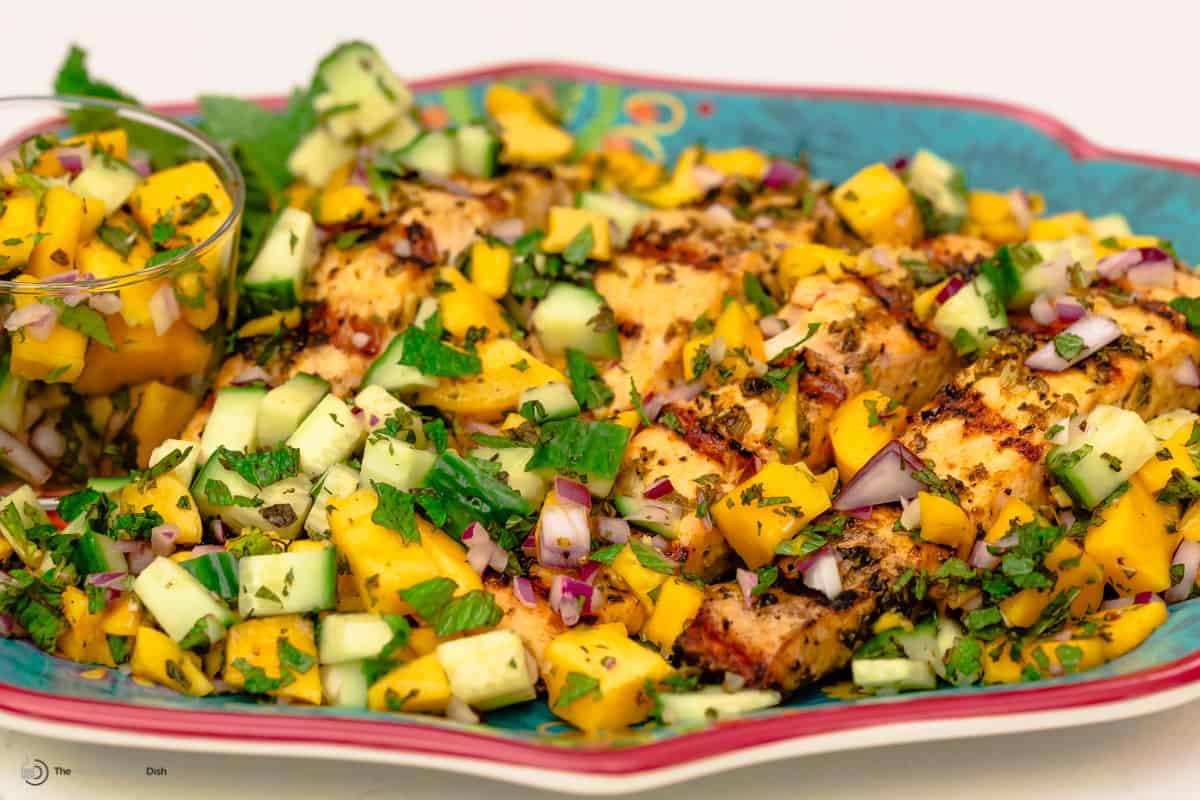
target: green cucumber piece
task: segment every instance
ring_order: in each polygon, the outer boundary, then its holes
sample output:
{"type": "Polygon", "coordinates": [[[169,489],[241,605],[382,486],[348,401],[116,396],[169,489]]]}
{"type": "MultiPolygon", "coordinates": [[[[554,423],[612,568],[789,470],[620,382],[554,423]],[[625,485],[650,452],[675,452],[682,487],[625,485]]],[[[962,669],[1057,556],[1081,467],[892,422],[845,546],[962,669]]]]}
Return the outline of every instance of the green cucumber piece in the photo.
{"type": "Polygon", "coordinates": [[[918,198],[927,237],[959,231],[967,215],[967,198],[965,182],[962,170],[928,150],[920,149],[913,155],[906,170],[907,183],[910,190],[918,198]]]}
{"type": "Polygon", "coordinates": [[[593,289],[565,283],[555,283],[532,313],[532,323],[544,348],[551,353],[560,354],[569,349],[575,349],[590,357],[605,358],[620,358],[620,344],[616,325],[612,321],[612,313],[603,297],[593,289]]]}
{"type": "Polygon", "coordinates": [[[614,496],[613,501],[615,509],[630,525],[673,539],[678,536],[678,525],[682,515],[681,509],[676,504],[668,504],[631,496],[614,496]]]}
{"type": "Polygon", "coordinates": [[[1134,412],[1109,405],[1099,405],[1089,413],[1084,426],[1070,426],[1067,443],[1050,451],[1046,461],[1049,471],[1075,501],[1087,508],[1093,508],[1130,477],[1155,454],[1161,446],[1144,420],[1134,412]]]}
{"type": "Polygon", "coordinates": [[[224,551],[210,551],[180,562],[182,567],[206,588],[225,601],[231,601],[237,598],[239,586],[238,579],[238,560],[231,553],[224,551]]]}
{"type": "Polygon", "coordinates": [[[321,619],[318,637],[318,651],[320,664],[333,664],[354,661],[376,657],[393,640],[394,632],[386,620],[378,614],[361,612],[357,613],[332,613],[321,619]]]}
{"type": "Polygon", "coordinates": [[[368,703],[369,685],[364,663],[360,661],[323,665],[319,667],[324,701],[329,706],[345,708],[365,709],[368,703]]]}
{"type": "Polygon", "coordinates": [[[1091,219],[1089,223],[1091,237],[1100,240],[1108,238],[1122,238],[1132,236],[1132,231],[1126,218],[1120,214],[1110,214],[1104,216],[1091,219]]]}
{"type": "Polygon", "coordinates": [[[1001,299],[989,280],[980,274],[939,307],[933,318],[934,327],[962,353],[988,348],[993,340],[989,333],[1007,327],[1007,316],[1001,299]]]}
{"type": "Polygon", "coordinates": [[[421,127],[409,113],[399,115],[394,121],[368,139],[369,145],[374,148],[375,152],[385,152],[399,150],[411,143],[421,133],[421,127]]]}
{"type": "Polygon", "coordinates": [[[1161,414],[1149,421],[1147,425],[1156,438],[1162,441],[1166,441],[1176,434],[1181,428],[1193,426],[1200,416],[1190,410],[1179,408],[1161,414]]]}
{"type": "Polygon", "coordinates": [[[534,449],[524,447],[502,448],[481,447],[470,450],[470,456],[483,461],[493,461],[499,464],[502,472],[506,473],[508,485],[535,506],[540,506],[546,495],[548,487],[548,481],[546,477],[538,473],[527,470],[525,466],[534,454],[534,449]]]}
{"type": "Polygon", "coordinates": [[[134,582],[133,589],[139,600],[153,616],[160,627],[177,643],[199,644],[216,642],[224,637],[226,628],[235,622],[235,615],[191,574],[178,563],[160,555],[138,575],[134,582]]]}
{"type": "Polygon", "coordinates": [[[363,377],[363,386],[377,385],[390,392],[409,393],[438,386],[438,378],[421,374],[417,368],[399,363],[403,352],[403,337],[395,336],[368,368],[363,377]]]}
{"type": "Polygon", "coordinates": [[[113,477],[97,477],[89,478],[86,484],[86,487],[109,497],[113,497],[132,482],[132,478],[128,476],[117,476],[113,477]]]}
{"type": "Polygon", "coordinates": [[[523,642],[519,635],[511,630],[502,629],[441,643],[436,650],[436,655],[446,674],[453,695],[469,705],[482,710],[489,710],[535,699],[536,693],[537,671],[531,669],[523,642]]]}
{"type": "Polygon", "coordinates": [[[288,439],[331,388],[329,382],[315,375],[301,372],[293,376],[284,383],[268,392],[258,407],[257,417],[258,443],[261,448],[270,448],[288,439]]]}
{"type": "Polygon", "coordinates": [[[100,573],[129,572],[129,567],[125,554],[119,549],[115,539],[88,529],[77,540],[73,561],[80,576],[100,573]]]}
{"type": "Polygon", "coordinates": [[[318,69],[318,77],[326,90],[314,99],[314,107],[323,117],[323,123],[336,138],[344,141],[357,136],[369,136],[379,132],[399,118],[412,104],[411,92],[389,67],[374,48],[362,42],[351,42],[340,46],[322,61],[318,69]]]}
{"type": "Polygon", "coordinates": [[[133,167],[121,160],[110,156],[101,155],[93,158],[75,177],[70,184],[71,191],[84,198],[96,198],[103,203],[105,217],[110,216],[122,207],[142,180],[141,176],[133,167]]]}
{"type": "Polygon", "coordinates": [[[525,390],[519,395],[518,408],[522,416],[538,424],[543,422],[577,416],[581,409],[569,385],[555,381],[525,390]]]}
{"type": "Polygon", "coordinates": [[[318,539],[329,538],[329,524],[327,514],[327,507],[330,500],[349,496],[359,489],[359,472],[345,464],[334,464],[322,478],[311,508],[305,520],[304,527],[311,538],[318,539]]]}
{"type": "Polygon", "coordinates": [[[242,297],[254,314],[266,314],[272,311],[291,309],[299,304],[304,280],[309,270],[319,257],[320,250],[313,218],[307,211],[289,207],[281,211],[250,267],[242,279],[242,297]]]}
{"type": "Polygon", "coordinates": [[[238,610],[243,618],[314,612],[333,608],[336,604],[337,567],[335,550],[330,546],[319,550],[248,556],[238,560],[239,587],[238,610]]]}
{"type": "Polygon", "coordinates": [[[42,566],[44,553],[35,543],[28,538],[26,531],[37,526],[52,524],[46,513],[42,508],[36,491],[27,485],[23,485],[0,501],[0,533],[8,542],[21,560],[28,568],[37,569],[42,566]]]}
{"type": "Polygon", "coordinates": [[[611,244],[618,248],[625,247],[638,221],[649,212],[648,208],[623,195],[597,192],[580,192],[577,199],[577,205],[581,208],[605,215],[614,223],[615,229],[611,244]]]}
{"type": "Polygon", "coordinates": [[[363,445],[367,431],[364,425],[345,402],[333,395],[327,393],[286,441],[288,445],[299,450],[301,472],[313,477],[322,474],[334,464],[348,459],[363,445]]]}
{"type": "Polygon", "coordinates": [[[303,476],[295,476],[269,485],[260,489],[221,463],[225,450],[220,448],[201,468],[192,484],[191,492],[201,513],[208,517],[218,516],[239,533],[246,528],[273,530],[279,537],[290,539],[296,537],[312,505],[311,483],[303,476]],[[210,481],[222,483],[234,499],[233,504],[223,505],[216,501],[222,497],[209,495],[210,481]]]}
{"type": "Polygon", "coordinates": [[[287,158],[287,169],[297,178],[314,187],[325,186],[335,171],[353,158],[357,152],[354,144],[343,142],[323,127],[318,126],[305,135],[287,158]]]}
{"type": "Polygon", "coordinates": [[[659,698],[662,705],[662,718],[664,723],[674,725],[697,725],[738,716],[778,705],[783,697],[775,690],[745,689],[729,693],[720,687],[709,687],[698,691],[674,693],[660,693],[659,698]]]}
{"type": "Polygon", "coordinates": [[[151,467],[177,450],[184,454],[182,460],[172,469],[171,474],[178,478],[186,487],[192,483],[199,462],[200,450],[200,445],[198,441],[175,439],[166,439],[152,451],[148,462],[151,467]]]}
{"type": "Polygon", "coordinates": [[[405,491],[418,487],[438,456],[433,453],[380,434],[375,434],[368,440],[363,452],[360,477],[360,487],[369,488],[376,482],[388,484],[405,491]]]}
{"type": "Polygon", "coordinates": [[[418,135],[413,141],[395,153],[398,160],[410,169],[420,172],[445,177],[452,175],[456,171],[457,159],[457,150],[455,142],[449,132],[441,130],[427,130],[418,135]]]}
{"type": "Polygon", "coordinates": [[[222,457],[230,451],[220,446],[204,463],[197,473],[191,485],[191,492],[202,515],[207,516],[220,516],[224,518],[224,512],[231,507],[219,504],[216,498],[209,498],[209,481],[215,481],[224,484],[234,498],[247,498],[246,502],[252,502],[258,493],[258,488],[240,475],[221,464],[222,457]]]}
{"type": "Polygon", "coordinates": [[[369,431],[373,431],[385,425],[389,419],[394,418],[400,423],[401,433],[397,438],[418,447],[424,447],[426,443],[421,418],[406,405],[381,386],[372,385],[364,388],[355,396],[353,403],[354,408],[361,409],[360,419],[365,423],[369,431]]]}
{"type": "Polygon", "coordinates": [[[936,676],[930,664],[924,661],[907,658],[866,659],[856,658],[851,661],[852,679],[854,684],[864,689],[905,691],[936,688],[936,676]]]}
{"type": "Polygon", "coordinates": [[[479,178],[490,178],[496,173],[501,145],[500,139],[484,125],[464,125],[455,132],[455,138],[457,162],[462,172],[469,176],[479,178]]]}
{"type": "Polygon", "coordinates": [[[24,417],[29,381],[16,375],[6,368],[3,377],[0,381],[0,427],[11,433],[19,433],[24,430],[24,417]]]}
{"type": "Polygon", "coordinates": [[[257,416],[259,407],[267,393],[267,389],[260,385],[224,387],[217,392],[213,407],[204,429],[200,443],[199,461],[207,461],[220,446],[233,451],[252,452],[258,448],[257,431],[257,416]]]}

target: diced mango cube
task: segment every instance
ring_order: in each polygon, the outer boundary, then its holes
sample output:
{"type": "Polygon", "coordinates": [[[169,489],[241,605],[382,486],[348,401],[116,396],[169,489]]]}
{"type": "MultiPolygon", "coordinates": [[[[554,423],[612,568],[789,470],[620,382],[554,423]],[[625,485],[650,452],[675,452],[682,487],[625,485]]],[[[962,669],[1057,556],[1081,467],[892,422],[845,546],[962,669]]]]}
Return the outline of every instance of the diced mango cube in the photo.
{"type": "Polygon", "coordinates": [[[658,208],[675,208],[697,201],[703,197],[703,193],[698,182],[693,174],[693,170],[697,166],[701,153],[698,147],[687,147],[678,157],[670,178],[666,182],[640,193],[640,199],[658,208]]]}
{"type": "Polygon", "coordinates": [[[611,255],[611,240],[609,219],[605,215],[579,208],[560,206],[550,207],[547,225],[547,234],[541,245],[544,252],[561,253],[587,228],[591,229],[592,244],[587,256],[599,260],[608,260],[611,255]]]}
{"type": "Polygon", "coordinates": [[[669,576],[655,570],[650,569],[642,565],[630,546],[626,545],[612,561],[611,568],[629,587],[648,611],[653,610],[655,605],[652,595],[661,586],[666,582],[669,576]]]}
{"type": "Polygon", "coordinates": [[[103,627],[104,610],[89,612],[89,602],[87,594],[75,587],[69,586],[62,592],[62,612],[68,627],[60,636],[58,642],[59,652],[65,657],[81,663],[90,663],[115,666],[103,627]]]}
{"type": "Polygon", "coordinates": [[[508,292],[512,265],[512,251],[502,244],[478,240],[472,244],[471,257],[471,281],[484,295],[498,301],[508,292]]]}
{"type": "Polygon", "coordinates": [[[787,379],[787,389],[772,412],[770,427],[774,428],[774,441],[781,450],[785,457],[797,449],[800,443],[799,400],[799,374],[790,374],[787,379]]]}
{"type": "Polygon", "coordinates": [[[1171,587],[1170,567],[1172,557],[1181,535],[1168,531],[1165,508],[1136,480],[1116,502],[1100,511],[1101,524],[1090,526],[1085,536],[1085,551],[1103,567],[1107,580],[1120,595],[1129,595],[1144,591],[1159,592],[1171,587]]]}
{"type": "Polygon", "coordinates": [[[1187,478],[1200,477],[1200,472],[1186,444],[1192,433],[1192,425],[1185,425],[1173,434],[1163,445],[1159,452],[1145,463],[1134,476],[1134,480],[1138,482],[1147,493],[1156,494],[1165,487],[1177,469],[1187,478]]]}
{"type": "Polygon", "coordinates": [[[163,441],[176,436],[192,416],[198,404],[196,396],[190,393],[157,381],[153,381],[143,386],[131,427],[132,432],[138,444],[138,465],[143,468],[149,466],[150,453],[163,441]]]}
{"type": "Polygon", "coordinates": [[[703,158],[702,163],[726,175],[742,177],[752,180],[759,180],[765,175],[770,163],[766,156],[756,149],[743,147],[717,151],[706,151],[703,158]]]}
{"type": "Polygon", "coordinates": [[[245,688],[248,677],[247,672],[257,675],[259,669],[268,681],[284,681],[278,688],[268,690],[267,694],[319,705],[322,699],[321,681],[316,663],[317,653],[312,622],[299,615],[293,614],[246,620],[231,627],[226,638],[224,680],[236,688],[245,688]],[[293,665],[285,666],[281,658],[284,643],[308,658],[307,669],[300,670],[293,665]],[[289,682],[282,680],[285,667],[293,679],[289,682]]]}
{"type": "Polygon", "coordinates": [[[1087,216],[1080,211],[1070,211],[1044,218],[1032,220],[1027,235],[1028,239],[1035,241],[1059,240],[1090,233],[1090,226],[1087,216]]]}
{"type": "Polygon", "coordinates": [[[506,163],[522,165],[546,165],[556,163],[566,158],[574,147],[574,137],[566,131],[547,121],[539,115],[520,112],[505,112],[495,116],[501,132],[502,150],[501,157],[506,163]]]}
{"type": "Polygon", "coordinates": [[[730,302],[725,306],[717,320],[711,333],[691,339],[684,345],[683,362],[689,379],[703,376],[712,384],[722,384],[747,377],[754,368],[751,364],[765,362],[765,347],[761,331],[742,303],[730,302]],[[725,352],[719,361],[713,362],[709,346],[719,339],[723,343],[725,352]]]}
{"type": "Polygon", "coordinates": [[[120,315],[107,316],[108,327],[116,349],[112,350],[99,342],[93,341],[87,351],[87,363],[75,386],[76,391],[86,395],[107,394],[121,387],[158,379],[167,379],[201,373],[208,367],[213,345],[184,320],[178,320],[160,336],[156,334],[153,327],[128,326],[120,315]]]}
{"type": "MultiPolygon", "coordinates": [[[[83,333],[56,322],[45,339],[37,339],[28,328],[22,328],[12,334],[10,367],[15,375],[30,380],[72,383],[79,379],[85,367],[85,357],[88,347],[88,339],[83,333]]],[[[14,294],[14,303],[17,310],[40,300],[36,295],[14,294]]],[[[19,282],[37,282],[35,277],[28,275],[20,275],[15,279],[19,282]]]]}
{"type": "Polygon", "coordinates": [[[807,523],[831,507],[830,495],[803,464],[790,465],[774,462],[766,465],[755,475],[747,479],[714,504],[712,514],[715,523],[727,542],[751,568],[757,568],[774,560],[776,547],[785,540],[792,537],[807,523]]]}
{"type": "Polygon", "coordinates": [[[922,539],[954,548],[960,558],[965,557],[970,550],[976,537],[974,525],[961,507],[953,501],[941,496],[922,491],[918,495],[920,507],[922,539]]]}
{"type": "MultiPolygon", "coordinates": [[[[995,244],[1010,244],[1022,241],[1027,238],[1025,229],[1014,213],[1013,204],[1010,193],[972,190],[968,192],[968,220],[963,232],[970,235],[982,237],[995,244]]],[[[1032,214],[1040,213],[1044,205],[1041,195],[1031,194],[1027,196],[1032,214]]]]}
{"type": "Polygon", "coordinates": [[[42,278],[75,269],[76,251],[85,214],[83,199],[64,187],[54,186],[48,190],[42,200],[42,219],[39,229],[41,238],[34,247],[29,259],[29,273],[42,278]]]}
{"type": "Polygon", "coordinates": [[[371,710],[439,714],[444,713],[451,697],[451,688],[445,672],[435,653],[430,653],[396,667],[384,675],[370,687],[368,694],[368,706],[371,710]]]}
{"type": "Polygon", "coordinates": [[[183,246],[189,243],[198,244],[214,233],[232,210],[232,201],[218,175],[208,163],[201,161],[192,161],[152,173],[136,187],[129,200],[129,206],[144,230],[149,230],[156,222],[166,221],[175,227],[176,236],[167,243],[173,246],[183,246]]]}
{"type": "Polygon", "coordinates": [[[442,380],[437,388],[423,390],[418,396],[418,404],[434,406],[449,413],[469,415],[485,421],[501,419],[506,411],[515,409],[522,391],[556,381],[566,383],[567,379],[561,372],[538,359],[509,338],[497,338],[480,343],[476,349],[483,365],[481,374],[450,380],[442,380]]]}
{"type": "Polygon", "coordinates": [[[587,733],[618,730],[641,721],[650,713],[652,703],[645,690],[646,681],[657,682],[668,676],[673,670],[663,658],[629,639],[625,627],[618,622],[590,627],[578,627],[558,636],[545,648],[545,678],[551,711],[587,733]],[[591,691],[580,693],[588,686],[595,686],[591,691]]]}
{"type": "Polygon", "coordinates": [[[849,252],[825,245],[810,243],[804,243],[790,246],[780,254],[778,265],[780,279],[787,291],[791,292],[799,281],[824,271],[832,280],[838,280],[844,277],[846,269],[854,267],[856,263],[855,259],[849,252]]]}
{"type": "Polygon", "coordinates": [[[834,190],[832,200],[834,207],[856,233],[870,243],[913,244],[922,234],[921,218],[909,192],[901,179],[883,163],[877,163],[861,170],[834,190]]]}
{"type": "Polygon", "coordinates": [[[1129,652],[1142,643],[1156,629],[1166,621],[1168,614],[1166,604],[1158,602],[1151,602],[1130,605],[1120,608],[1096,612],[1088,616],[1085,622],[1101,625],[1100,640],[1103,644],[1105,657],[1109,660],[1117,658],[1129,652]]]}
{"type": "Polygon", "coordinates": [[[135,636],[141,623],[141,605],[134,593],[127,591],[111,602],[103,613],[101,623],[101,628],[106,635],[117,636],[135,636]]]}
{"type": "Polygon", "coordinates": [[[137,631],[130,662],[133,675],[162,685],[181,693],[193,696],[205,696],[212,693],[213,689],[211,682],[191,658],[191,654],[185,651],[163,632],[142,625],[137,631]]]}
{"type": "Polygon", "coordinates": [[[509,332],[509,326],[505,321],[499,304],[466,278],[459,270],[453,267],[443,267],[438,273],[439,279],[450,287],[448,291],[442,292],[438,297],[444,327],[451,335],[461,338],[466,337],[471,327],[480,330],[486,328],[491,336],[503,336],[509,332]]]}
{"type": "Polygon", "coordinates": [[[182,545],[192,545],[201,543],[203,531],[201,519],[196,504],[189,491],[188,487],[172,474],[168,473],[147,481],[135,481],[128,484],[120,491],[120,510],[125,513],[139,513],[149,506],[162,516],[165,524],[174,525],[178,531],[176,543],[182,545]]]}
{"type": "Polygon", "coordinates": [[[704,592],[694,584],[677,577],[672,577],[663,584],[650,616],[641,631],[643,637],[656,645],[663,651],[671,651],[676,640],[691,621],[696,617],[704,598],[704,592]]]}
{"type": "Polygon", "coordinates": [[[830,422],[830,438],[840,476],[847,481],[877,453],[904,429],[907,417],[907,409],[882,393],[874,390],[868,390],[846,400],[837,408],[830,422]]]}
{"type": "Polygon", "coordinates": [[[0,211],[0,263],[6,271],[24,265],[28,262],[37,239],[38,229],[37,216],[38,200],[31,196],[14,196],[6,198],[0,211]]]}

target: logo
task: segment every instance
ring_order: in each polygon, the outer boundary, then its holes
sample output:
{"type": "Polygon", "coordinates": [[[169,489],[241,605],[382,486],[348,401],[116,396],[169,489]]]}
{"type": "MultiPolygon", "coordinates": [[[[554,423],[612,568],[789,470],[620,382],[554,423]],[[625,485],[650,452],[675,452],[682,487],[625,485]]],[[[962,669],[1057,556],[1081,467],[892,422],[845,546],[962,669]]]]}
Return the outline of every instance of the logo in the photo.
{"type": "Polygon", "coordinates": [[[39,786],[45,783],[49,776],[50,771],[46,763],[40,759],[33,759],[24,764],[21,769],[21,776],[25,783],[30,786],[39,786]]]}

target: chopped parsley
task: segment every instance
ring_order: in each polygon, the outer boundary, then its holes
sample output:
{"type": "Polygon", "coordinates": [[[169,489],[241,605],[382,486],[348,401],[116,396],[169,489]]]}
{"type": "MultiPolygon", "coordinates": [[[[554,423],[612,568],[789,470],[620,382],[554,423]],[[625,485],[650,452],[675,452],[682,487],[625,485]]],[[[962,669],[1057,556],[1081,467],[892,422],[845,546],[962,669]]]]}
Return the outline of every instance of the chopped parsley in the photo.
{"type": "Polygon", "coordinates": [[[562,708],[568,706],[582,698],[591,694],[595,695],[596,699],[602,699],[599,681],[594,677],[578,672],[572,671],[567,674],[564,685],[554,705],[555,708],[562,708]]]}
{"type": "Polygon", "coordinates": [[[613,402],[614,394],[612,390],[605,382],[585,354],[575,349],[568,349],[566,353],[567,361],[567,374],[571,384],[572,394],[583,410],[592,410],[604,407],[613,402]]]}
{"type": "Polygon", "coordinates": [[[478,356],[472,353],[462,351],[443,343],[418,326],[411,326],[402,333],[402,352],[399,364],[415,367],[424,375],[442,377],[458,377],[481,374],[483,367],[478,356]]]}

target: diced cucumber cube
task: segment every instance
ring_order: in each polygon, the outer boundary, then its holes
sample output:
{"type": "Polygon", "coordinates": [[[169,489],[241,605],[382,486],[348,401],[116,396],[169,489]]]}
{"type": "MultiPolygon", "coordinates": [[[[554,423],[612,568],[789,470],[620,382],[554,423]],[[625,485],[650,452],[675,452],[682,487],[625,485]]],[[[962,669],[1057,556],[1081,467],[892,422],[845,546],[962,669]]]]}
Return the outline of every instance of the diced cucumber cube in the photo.
{"type": "Polygon", "coordinates": [[[1148,422],[1148,427],[1155,437],[1161,441],[1168,440],[1178,432],[1181,428],[1193,426],[1200,416],[1189,410],[1180,408],[1169,411],[1159,415],[1148,422]]]}
{"type": "Polygon", "coordinates": [[[318,550],[247,556],[238,561],[239,582],[238,609],[243,618],[312,612],[330,609],[335,606],[337,577],[336,552],[331,546],[318,550]]]}
{"type": "Polygon", "coordinates": [[[319,256],[320,249],[313,217],[306,211],[289,207],[282,210],[250,267],[243,278],[243,298],[257,314],[265,314],[277,309],[286,310],[299,304],[304,278],[319,256]]]}
{"type": "Polygon", "coordinates": [[[481,447],[470,450],[470,455],[481,460],[497,462],[507,477],[507,484],[535,506],[541,504],[547,492],[548,480],[544,475],[530,471],[524,468],[535,451],[531,448],[518,447],[512,448],[501,448],[481,447]]]}
{"type": "Polygon", "coordinates": [[[191,485],[200,459],[200,443],[196,441],[176,439],[166,439],[152,451],[148,463],[152,467],[171,454],[176,451],[185,454],[180,462],[173,468],[171,473],[185,485],[191,485]]]}
{"type": "Polygon", "coordinates": [[[298,373],[287,381],[267,393],[258,409],[257,423],[259,447],[270,448],[284,441],[296,431],[300,424],[312,411],[324,396],[329,392],[330,383],[322,378],[308,373],[298,373]]]}
{"type": "Polygon", "coordinates": [[[122,207],[142,180],[141,175],[130,165],[118,159],[102,155],[93,158],[70,183],[70,190],[84,198],[96,198],[102,202],[105,216],[109,216],[122,207]]]}
{"type": "Polygon", "coordinates": [[[335,137],[344,141],[356,136],[369,136],[380,131],[393,122],[412,105],[412,93],[394,73],[374,48],[362,42],[352,42],[343,45],[323,60],[318,70],[319,76],[327,90],[314,100],[315,109],[324,115],[324,123],[335,137]]]}
{"type": "Polygon", "coordinates": [[[487,178],[494,176],[497,168],[500,149],[500,139],[483,125],[468,125],[458,128],[455,135],[457,162],[462,172],[472,177],[487,178]]]}
{"type": "Polygon", "coordinates": [[[946,301],[936,312],[933,319],[934,327],[962,353],[987,348],[992,341],[991,332],[1007,327],[1007,316],[999,295],[985,276],[979,275],[946,301]]]}
{"type": "Polygon", "coordinates": [[[436,459],[436,454],[415,447],[387,436],[376,434],[369,439],[363,451],[360,479],[360,487],[369,488],[376,482],[388,484],[405,491],[418,487],[436,459]]]}
{"type": "Polygon", "coordinates": [[[366,424],[369,431],[373,431],[385,425],[388,420],[394,417],[400,424],[401,434],[396,438],[418,447],[425,447],[422,419],[406,405],[381,386],[371,385],[362,389],[354,398],[354,407],[361,410],[360,418],[366,424]]]}
{"type": "Polygon", "coordinates": [[[164,632],[178,643],[199,644],[216,642],[224,637],[226,628],[235,621],[234,614],[191,574],[178,563],[169,558],[159,556],[138,575],[134,582],[134,591],[140,601],[152,615],[164,632]]]}
{"type": "Polygon", "coordinates": [[[320,475],[336,463],[346,460],[361,447],[366,436],[366,427],[345,402],[333,395],[326,395],[316,406],[287,440],[288,445],[300,451],[300,471],[310,476],[320,475]]]}
{"type": "Polygon", "coordinates": [[[578,350],[590,357],[620,358],[620,346],[618,334],[611,312],[602,296],[592,289],[565,283],[555,283],[532,313],[532,324],[546,350],[557,355],[569,349],[578,350]]]}
{"type": "Polygon", "coordinates": [[[258,447],[257,430],[258,410],[268,390],[260,385],[230,386],[220,389],[217,393],[213,407],[204,429],[200,443],[199,461],[207,461],[220,446],[232,451],[254,452],[258,447]]]}
{"type": "Polygon", "coordinates": [[[323,664],[341,663],[376,657],[394,638],[394,630],[381,615],[365,613],[336,613],[327,615],[321,620],[318,641],[319,660],[323,664]]]}
{"type": "Polygon", "coordinates": [[[424,375],[417,368],[399,363],[403,352],[404,336],[395,336],[368,368],[363,378],[363,386],[377,385],[391,392],[405,393],[414,392],[427,388],[437,388],[438,378],[424,375]]]}
{"type": "Polygon", "coordinates": [[[570,388],[566,383],[555,381],[523,391],[518,400],[518,408],[522,416],[538,424],[550,420],[562,419],[578,415],[581,409],[570,388]]]}
{"type": "Polygon", "coordinates": [[[367,707],[369,688],[364,665],[361,661],[321,665],[320,672],[323,697],[326,704],[335,707],[363,709],[367,707]]]}
{"type": "Polygon", "coordinates": [[[396,153],[397,158],[408,167],[419,172],[440,176],[450,176],[456,171],[457,153],[455,142],[448,132],[437,130],[423,132],[407,145],[396,153]]]}
{"type": "Polygon", "coordinates": [[[710,687],[699,691],[676,693],[663,693],[659,695],[662,706],[662,720],[668,724],[696,725],[738,716],[778,705],[782,699],[780,693],[772,690],[745,689],[734,692],[727,692],[719,687],[710,687]]]}
{"type": "Polygon", "coordinates": [[[238,560],[228,551],[212,551],[180,561],[182,567],[195,578],[207,589],[226,601],[237,599],[239,586],[238,581],[238,560]]]}
{"type": "Polygon", "coordinates": [[[958,231],[967,217],[967,199],[965,181],[961,169],[928,150],[921,149],[916,152],[910,161],[906,173],[909,189],[930,205],[923,216],[928,236],[958,231]]]}
{"type": "Polygon", "coordinates": [[[581,192],[578,198],[578,206],[584,209],[605,215],[611,220],[615,228],[611,243],[617,248],[624,247],[631,235],[636,224],[648,211],[646,207],[623,195],[595,192],[581,192]]]}
{"type": "Polygon", "coordinates": [[[504,628],[439,644],[436,651],[437,657],[446,673],[453,695],[469,705],[482,710],[494,709],[535,699],[537,674],[531,670],[522,639],[513,631],[504,628]]]}
{"type": "Polygon", "coordinates": [[[936,687],[936,675],[928,662],[904,658],[862,659],[858,657],[851,662],[853,682],[858,686],[867,689],[911,690],[916,689],[931,689],[936,687]]]}
{"type": "Polygon", "coordinates": [[[43,562],[43,550],[26,536],[26,531],[37,526],[51,524],[48,516],[42,508],[36,491],[27,485],[23,485],[0,501],[0,533],[27,567],[34,569],[40,568],[43,562]]]}
{"type": "Polygon", "coordinates": [[[125,554],[119,549],[115,539],[88,529],[78,539],[73,559],[80,576],[102,573],[128,572],[129,568],[125,554]]]}
{"type": "Polygon", "coordinates": [[[324,186],[336,170],[352,159],[356,152],[353,143],[344,143],[325,128],[318,126],[305,135],[289,156],[287,162],[288,170],[296,177],[315,187],[324,186]]]}
{"type": "Polygon", "coordinates": [[[677,505],[664,503],[633,496],[615,496],[613,500],[615,509],[633,526],[673,539],[678,537],[678,527],[682,513],[677,505]]]}
{"type": "Polygon", "coordinates": [[[1093,508],[1141,468],[1161,446],[1146,423],[1137,413],[1109,405],[1099,405],[1088,414],[1085,426],[1070,426],[1067,444],[1051,451],[1045,462],[1050,472],[1071,497],[1086,508],[1093,508]]]}
{"type": "Polygon", "coordinates": [[[344,464],[334,464],[321,479],[317,493],[306,519],[304,526],[310,537],[316,539],[328,538],[329,528],[327,509],[330,500],[349,496],[359,489],[359,472],[344,464]]]}

